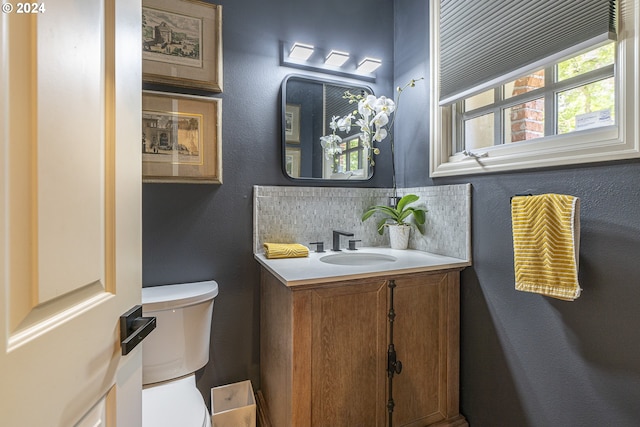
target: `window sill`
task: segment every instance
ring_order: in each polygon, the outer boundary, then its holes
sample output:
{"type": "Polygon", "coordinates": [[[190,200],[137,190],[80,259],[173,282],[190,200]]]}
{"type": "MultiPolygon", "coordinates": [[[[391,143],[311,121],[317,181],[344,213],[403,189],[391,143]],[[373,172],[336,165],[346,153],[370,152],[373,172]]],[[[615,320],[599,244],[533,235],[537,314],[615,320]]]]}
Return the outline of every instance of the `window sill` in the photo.
{"type": "Polygon", "coordinates": [[[635,136],[639,133],[634,128],[632,134],[624,132],[620,136],[617,127],[609,126],[603,128],[550,137],[539,140],[493,147],[486,149],[472,150],[473,156],[467,156],[460,153],[450,156],[438,152],[439,144],[431,144],[431,164],[430,173],[431,177],[440,177],[497,172],[598,162],[634,158],[640,157],[640,144],[635,136]]]}

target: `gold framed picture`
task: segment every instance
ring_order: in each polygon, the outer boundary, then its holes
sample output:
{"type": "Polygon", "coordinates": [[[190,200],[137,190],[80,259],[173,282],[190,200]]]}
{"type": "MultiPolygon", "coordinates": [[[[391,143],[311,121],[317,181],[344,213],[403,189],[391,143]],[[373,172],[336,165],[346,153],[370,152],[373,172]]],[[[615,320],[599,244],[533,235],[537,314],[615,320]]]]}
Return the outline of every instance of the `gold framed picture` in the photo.
{"type": "Polygon", "coordinates": [[[285,153],[285,169],[288,175],[293,178],[300,178],[300,162],[301,148],[295,148],[287,147],[285,153]]]}
{"type": "Polygon", "coordinates": [[[222,183],[221,130],[221,99],[216,98],[147,91],[143,91],[142,98],[142,182],[178,183],[222,183]]]}
{"type": "Polygon", "coordinates": [[[144,82],[208,90],[215,92],[223,92],[222,53],[222,6],[195,0],[143,0],[142,15],[142,69],[144,82]]]}
{"type": "Polygon", "coordinates": [[[285,115],[285,139],[287,143],[300,143],[300,114],[301,106],[296,104],[286,104],[285,115]]]}

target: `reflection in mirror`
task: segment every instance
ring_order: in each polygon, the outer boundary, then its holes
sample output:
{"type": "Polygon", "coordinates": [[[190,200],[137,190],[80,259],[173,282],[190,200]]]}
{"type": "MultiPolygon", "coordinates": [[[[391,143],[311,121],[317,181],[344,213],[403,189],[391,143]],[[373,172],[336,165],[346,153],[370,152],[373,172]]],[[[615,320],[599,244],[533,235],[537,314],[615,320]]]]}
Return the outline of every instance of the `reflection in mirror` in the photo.
{"type": "Polygon", "coordinates": [[[362,146],[360,130],[358,126],[352,126],[349,132],[338,131],[341,141],[338,145],[341,152],[332,153],[321,146],[321,137],[333,134],[330,125],[333,116],[343,117],[351,113],[358,107],[342,97],[347,92],[366,95],[374,93],[369,87],[353,85],[349,83],[326,80],[320,80],[291,74],[284,80],[282,88],[282,127],[283,171],[290,177],[296,179],[363,180],[370,179],[374,171],[369,161],[370,151],[362,146]]]}

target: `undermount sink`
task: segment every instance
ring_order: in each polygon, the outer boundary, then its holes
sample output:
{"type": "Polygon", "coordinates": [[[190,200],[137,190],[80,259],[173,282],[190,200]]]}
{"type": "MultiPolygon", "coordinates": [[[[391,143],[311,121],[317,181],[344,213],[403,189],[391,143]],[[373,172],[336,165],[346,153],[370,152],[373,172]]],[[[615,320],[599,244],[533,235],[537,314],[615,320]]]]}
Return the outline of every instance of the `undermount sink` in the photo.
{"type": "Polygon", "coordinates": [[[356,252],[347,252],[345,253],[338,253],[324,256],[319,259],[322,262],[337,265],[357,266],[370,265],[375,265],[383,263],[395,262],[397,258],[393,256],[378,253],[356,252]]]}

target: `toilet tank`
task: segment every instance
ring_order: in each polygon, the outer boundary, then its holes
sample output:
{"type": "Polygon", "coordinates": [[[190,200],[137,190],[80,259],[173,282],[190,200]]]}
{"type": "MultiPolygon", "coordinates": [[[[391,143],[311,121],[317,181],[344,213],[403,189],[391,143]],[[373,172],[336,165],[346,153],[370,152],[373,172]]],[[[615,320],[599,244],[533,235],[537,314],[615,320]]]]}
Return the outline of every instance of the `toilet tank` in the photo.
{"type": "Polygon", "coordinates": [[[218,284],[214,281],[198,282],[142,288],[142,297],[143,315],[156,317],[156,329],[150,333],[142,343],[143,351],[143,384],[150,384],[177,378],[190,374],[206,365],[209,359],[209,345],[214,298],[218,293],[218,284]]]}

